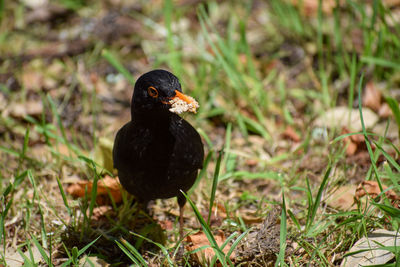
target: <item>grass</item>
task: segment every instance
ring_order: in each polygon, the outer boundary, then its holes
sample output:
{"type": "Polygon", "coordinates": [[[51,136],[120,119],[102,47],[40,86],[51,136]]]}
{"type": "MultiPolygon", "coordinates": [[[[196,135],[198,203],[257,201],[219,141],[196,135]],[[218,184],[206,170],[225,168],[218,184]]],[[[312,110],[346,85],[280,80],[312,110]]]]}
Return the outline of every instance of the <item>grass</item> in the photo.
{"type": "MultiPolygon", "coordinates": [[[[112,141],[118,128],[129,119],[129,104],[134,82],[139,75],[153,68],[167,68],[179,77],[184,91],[197,99],[201,106],[196,116],[183,115],[201,133],[207,153],[204,166],[192,190],[188,193],[185,217],[185,232],[189,235],[201,229],[210,245],[184,254],[182,262],[186,266],[239,265],[230,258],[262,223],[276,204],[281,206],[279,233],[272,251],[270,261],[256,257],[246,262],[282,266],[338,266],[356,241],[376,229],[399,230],[399,209],[384,193],[347,211],[330,205],[328,198],[336,189],[365,180],[376,181],[383,192],[390,190],[399,193],[399,162],[400,114],[397,96],[400,40],[400,25],[396,17],[399,7],[390,7],[379,1],[331,1],[341,5],[327,12],[318,0],[314,12],[286,1],[239,3],[209,1],[191,5],[170,0],[111,8],[120,11],[112,15],[104,3],[64,0],[59,3],[66,11],[56,19],[27,23],[26,18],[33,11],[21,3],[0,4],[0,125],[0,263],[11,266],[13,257],[28,266],[47,265],[79,265],[93,255],[116,265],[134,264],[140,266],[156,265],[177,266],[176,255],[179,250],[176,205],[173,200],[159,200],[154,204],[152,217],[138,210],[131,197],[124,193],[122,204],[110,203],[112,213],[97,217],[97,182],[106,174],[116,174],[106,168],[106,158],[99,160],[94,151],[100,148],[100,137],[112,141]],[[363,90],[367,82],[381,85],[383,97],[393,115],[379,118],[385,129],[383,134],[375,128],[367,129],[364,123],[363,90]],[[342,135],[342,129],[316,127],[312,122],[325,111],[337,106],[357,108],[361,116],[360,131],[342,135]],[[70,42],[81,38],[91,44],[80,52],[70,51],[61,56],[42,55],[40,48],[66,42],[59,36],[68,36],[70,42]],[[365,137],[365,162],[347,155],[344,139],[358,135],[365,137]],[[78,179],[93,181],[93,190],[81,199],[73,199],[65,189],[78,179]],[[210,246],[216,255],[209,261],[194,262],[193,254],[210,246]],[[290,127],[302,140],[297,143],[286,135],[290,127]],[[221,230],[227,237],[223,244],[217,244],[215,236],[221,230]],[[98,22],[116,20],[109,28],[98,22]],[[162,222],[173,226],[160,231],[162,222]],[[35,111],[34,103],[40,103],[42,108],[35,111]],[[395,125],[396,135],[389,131],[395,125]]],[[[397,248],[383,247],[394,252],[398,258],[397,248]]]]}

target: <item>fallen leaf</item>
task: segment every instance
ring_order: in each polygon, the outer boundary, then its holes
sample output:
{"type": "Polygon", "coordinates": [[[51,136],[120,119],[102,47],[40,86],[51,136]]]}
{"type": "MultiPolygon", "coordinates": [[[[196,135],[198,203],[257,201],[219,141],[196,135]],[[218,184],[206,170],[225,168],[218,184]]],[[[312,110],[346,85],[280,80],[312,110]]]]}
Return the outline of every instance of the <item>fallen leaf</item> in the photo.
{"type": "Polygon", "coordinates": [[[350,138],[346,140],[343,140],[346,142],[347,140],[346,155],[354,155],[357,149],[357,144],[352,142],[351,142],[350,138]]]}
{"type": "Polygon", "coordinates": [[[171,230],[175,227],[173,227],[174,225],[175,224],[171,221],[167,219],[166,220],[158,221],[158,222],[160,225],[162,229],[167,230],[171,230]]]}
{"type": "MultiPolygon", "coordinates": [[[[110,203],[109,195],[110,193],[116,203],[120,203],[122,200],[121,189],[120,191],[121,186],[118,178],[113,178],[107,175],[106,174],[105,178],[99,180],[97,186],[97,192],[96,203],[100,205],[104,205],[110,203]]],[[[89,181],[82,180],[67,187],[66,191],[71,195],[75,197],[81,197],[81,198],[85,196],[85,189],[87,192],[87,194],[90,194],[92,189],[93,183],[89,181]]]]}
{"type": "Polygon", "coordinates": [[[262,222],[262,218],[256,215],[256,212],[253,210],[249,209],[247,210],[242,210],[240,211],[240,215],[243,220],[246,224],[246,225],[260,223],[262,222]]]}
{"type": "MultiPolygon", "coordinates": [[[[367,147],[366,147],[364,135],[360,134],[355,134],[357,135],[352,135],[348,136],[343,139],[343,142],[345,142],[347,146],[346,149],[346,155],[348,156],[352,156],[356,154],[356,152],[361,153],[359,152],[366,151],[367,151],[367,147]]],[[[344,127],[342,130],[342,135],[350,133],[348,129],[344,127]]],[[[372,148],[375,149],[375,147],[372,148]]]]}
{"type": "Polygon", "coordinates": [[[245,162],[246,165],[251,167],[258,166],[256,165],[260,162],[256,159],[247,159],[245,162]]]}
{"type": "Polygon", "coordinates": [[[373,110],[373,111],[378,112],[381,106],[382,100],[382,96],[381,91],[377,88],[373,82],[369,82],[366,86],[364,92],[362,100],[363,106],[367,107],[373,110]]]}
{"type": "Polygon", "coordinates": [[[298,142],[302,139],[300,137],[291,126],[287,126],[285,130],[282,134],[282,136],[284,139],[288,139],[294,141],[294,142],[298,142]]]}
{"type": "MultiPolygon", "coordinates": [[[[375,181],[363,181],[357,188],[355,194],[356,199],[358,200],[362,197],[366,195],[371,196],[369,197],[374,198],[378,196],[381,192],[381,191],[377,182],[375,181]]],[[[385,192],[386,196],[393,201],[399,200],[399,198],[393,190],[389,190],[385,192]]],[[[388,188],[386,186],[382,186],[384,191],[388,188]]]]}
{"type": "Polygon", "coordinates": [[[378,112],[379,117],[383,118],[387,118],[393,115],[392,111],[388,104],[386,102],[382,104],[379,109],[378,112]]]}
{"type": "MultiPolygon", "coordinates": [[[[186,246],[186,250],[193,251],[201,247],[205,246],[210,246],[195,253],[191,254],[192,258],[199,264],[201,264],[205,261],[209,263],[215,255],[214,250],[210,245],[209,241],[204,233],[201,231],[197,233],[186,237],[186,241],[190,243],[186,246]]],[[[226,239],[224,233],[221,231],[219,231],[218,234],[214,235],[215,240],[219,247],[224,243],[226,239]]],[[[226,254],[230,249],[230,245],[228,244],[224,247],[223,252],[226,254]]],[[[230,256],[230,260],[234,258],[233,252],[230,256]]]]}
{"type": "MultiPolygon", "coordinates": [[[[38,264],[43,263],[43,260],[40,252],[36,245],[35,246],[32,242],[31,249],[32,250],[26,250],[23,254],[26,256],[34,262],[38,264]]],[[[14,251],[13,253],[9,253],[7,256],[7,266],[26,266],[22,264],[25,262],[23,258],[18,251],[14,251]]],[[[45,249],[43,248],[47,256],[49,252],[45,249]]]]}
{"type": "Polygon", "coordinates": [[[341,186],[331,195],[327,198],[326,203],[330,206],[340,210],[346,211],[351,209],[354,205],[355,204],[354,197],[354,193],[356,190],[356,185],[352,184],[348,184],[350,185],[341,186]]]}
{"type": "Polygon", "coordinates": [[[108,205],[102,205],[104,206],[95,207],[93,210],[92,219],[97,220],[98,220],[106,215],[106,214],[113,213],[114,211],[112,207],[108,205]]]}
{"type": "Polygon", "coordinates": [[[381,191],[380,191],[378,183],[375,181],[364,181],[357,187],[356,191],[355,196],[358,200],[359,199],[364,196],[367,195],[371,196],[373,198],[377,197],[381,191]]]}
{"type": "Polygon", "coordinates": [[[360,251],[360,253],[353,254],[347,257],[345,257],[340,266],[343,267],[363,266],[374,265],[379,265],[387,263],[395,257],[395,255],[389,251],[382,249],[377,249],[382,247],[399,246],[400,244],[398,233],[394,231],[390,231],[383,229],[378,229],[369,234],[368,233],[368,237],[364,237],[357,241],[353,246],[348,253],[360,251]]]}

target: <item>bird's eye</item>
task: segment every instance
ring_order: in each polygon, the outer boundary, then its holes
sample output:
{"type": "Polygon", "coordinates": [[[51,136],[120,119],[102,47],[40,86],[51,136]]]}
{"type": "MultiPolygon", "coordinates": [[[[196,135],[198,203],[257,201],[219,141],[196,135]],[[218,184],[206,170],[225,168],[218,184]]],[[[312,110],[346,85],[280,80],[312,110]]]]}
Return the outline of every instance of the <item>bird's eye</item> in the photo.
{"type": "Polygon", "coordinates": [[[158,97],[158,91],[155,87],[151,86],[149,87],[148,88],[148,93],[151,97],[156,98],[158,97]]]}

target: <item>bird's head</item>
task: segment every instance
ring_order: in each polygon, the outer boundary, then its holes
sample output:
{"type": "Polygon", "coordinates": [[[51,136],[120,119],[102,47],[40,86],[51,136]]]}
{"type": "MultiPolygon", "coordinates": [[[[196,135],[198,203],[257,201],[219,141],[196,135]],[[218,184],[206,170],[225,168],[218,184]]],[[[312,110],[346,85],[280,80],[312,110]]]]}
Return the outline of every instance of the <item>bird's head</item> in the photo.
{"type": "Polygon", "coordinates": [[[177,77],[168,71],[162,70],[153,70],[142,75],[136,82],[132,99],[132,111],[140,111],[144,112],[152,110],[168,110],[171,112],[179,114],[186,111],[195,112],[198,107],[198,103],[193,98],[182,93],[181,85],[177,77]]]}

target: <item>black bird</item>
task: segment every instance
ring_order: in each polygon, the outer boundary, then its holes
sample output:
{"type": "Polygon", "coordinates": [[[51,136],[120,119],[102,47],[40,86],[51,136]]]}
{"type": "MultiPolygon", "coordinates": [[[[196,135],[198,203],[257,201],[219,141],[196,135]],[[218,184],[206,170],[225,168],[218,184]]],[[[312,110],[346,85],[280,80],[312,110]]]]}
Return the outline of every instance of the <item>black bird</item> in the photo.
{"type": "Polygon", "coordinates": [[[183,238],[183,208],[187,200],[180,191],[185,192],[191,188],[196,179],[199,170],[203,165],[204,151],[201,139],[197,131],[185,120],[175,113],[186,111],[195,112],[198,105],[194,99],[183,94],[178,78],[170,72],[163,70],[154,70],[142,75],[136,82],[131,103],[131,121],[124,125],[117,133],[113,149],[113,158],[114,166],[118,171],[118,175],[122,186],[142,203],[146,203],[151,200],[168,198],[176,196],[180,210],[180,237],[183,238]]]}

